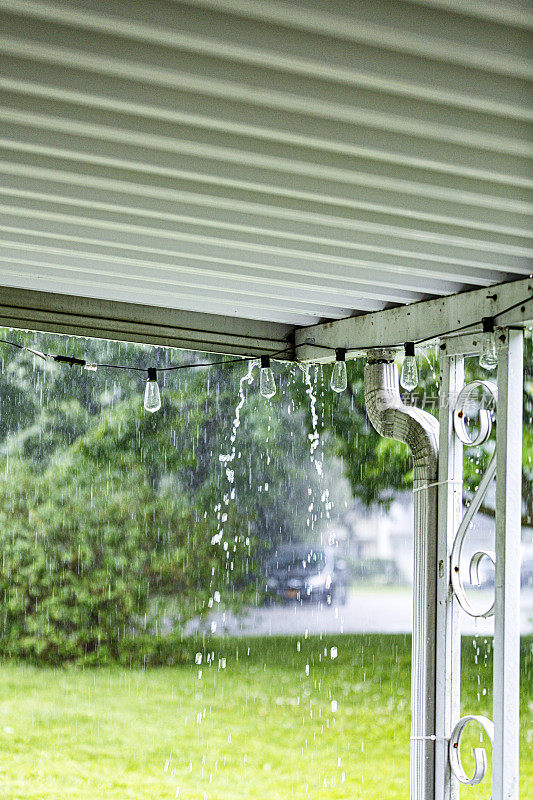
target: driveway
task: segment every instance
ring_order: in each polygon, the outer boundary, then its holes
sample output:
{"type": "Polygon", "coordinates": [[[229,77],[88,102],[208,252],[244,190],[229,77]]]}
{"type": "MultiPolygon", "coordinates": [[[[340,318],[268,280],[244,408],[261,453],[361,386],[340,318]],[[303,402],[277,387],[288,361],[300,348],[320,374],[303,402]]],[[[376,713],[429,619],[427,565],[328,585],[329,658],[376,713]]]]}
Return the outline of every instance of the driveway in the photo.
{"type": "MultiPolygon", "coordinates": [[[[412,597],[410,588],[379,588],[351,590],[345,607],[300,604],[246,609],[240,616],[225,612],[214,613],[207,622],[207,629],[216,634],[241,635],[255,635],[339,633],[410,633],[412,628],[412,597]]],[[[533,633],[533,588],[521,592],[521,634],[533,633]]],[[[463,614],[462,629],[465,635],[491,634],[493,630],[492,620],[473,619],[463,614]]],[[[199,626],[193,623],[189,627],[190,632],[199,626]]],[[[490,593],[482,593],[487,599],[490,593]]]]}

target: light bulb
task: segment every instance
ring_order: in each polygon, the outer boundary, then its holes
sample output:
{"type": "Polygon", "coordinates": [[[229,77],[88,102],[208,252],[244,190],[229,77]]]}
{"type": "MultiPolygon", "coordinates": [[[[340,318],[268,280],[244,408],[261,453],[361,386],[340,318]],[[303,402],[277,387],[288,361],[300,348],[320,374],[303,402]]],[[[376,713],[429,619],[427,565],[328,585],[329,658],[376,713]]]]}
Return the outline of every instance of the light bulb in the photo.
{"type": "Polygon", "coordinates": [[[345,350],[342,348],[336,348],[336,361],[333,368],[330,384],[332,390],[338,393],[343,392],[347,387],[347,374],[345,358],[345,350]]]}
{"type": "Polygon", "coordinates": [[[148,368],[148,377],[145,389],[144,400],[144,408],[149,412],[153,413],[160,409],[161,405],[161,400],[159,387],[157,381],[157,372],[155,368],[148,368]]]}
{"type": "Polygon", "coordinates": [[[412,391],[418,384],[418,372],[415,354],[415,347],[413,342],[405,342],[404,349],[405,354],[400,377],[400,383],[402,387],[408,391],[412,391]]]}
{"type": "Polygon", "coordinates": [[[483,328],[482,351],[479,360],[480,366],[488,370],[492,370],[496,368],[497,364],[497,359],[496,346],[494,334],[494,322],[492,317],[486,317],[482,319],[483,328]]]}
{"type": "Polygon", "coordinates": [[[97,365],[96,363],[92,363],[88,362],[84,365],[84,369],[88,371],[95,372],[97,371],[97,365]]]}
{"type": "Polygon", "coordinates": [[[276,394],[276,385],[272,369],[270,366],[270,356],[261,356],[260,383],[260,392],[262,396],[268,399],[272,397],[276,394]]]}

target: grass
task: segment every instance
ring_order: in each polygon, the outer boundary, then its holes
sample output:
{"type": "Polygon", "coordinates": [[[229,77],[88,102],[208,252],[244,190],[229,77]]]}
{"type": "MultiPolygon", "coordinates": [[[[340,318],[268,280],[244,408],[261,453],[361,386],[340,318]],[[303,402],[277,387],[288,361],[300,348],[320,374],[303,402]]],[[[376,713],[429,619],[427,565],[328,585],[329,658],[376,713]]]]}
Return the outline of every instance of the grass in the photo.
{"type": "MultiPolygon", "coordinates": [[[[112,667],[90,670],[69,669],[51,670],[4,662],[0,670],[0,795],[7,800],[142,800],[206,800],[333,800],[337,798],[403,800],[408,796],[410,636],[349,635],[310,638],[284,637],[204,641],[201,664],[163,668],[143,671],[112,667]],[[331,648],[337,647],[337,657],[333,658],[331,648]]],[[[489,714],[491,671],[490,642],[464,640],[463,710],[489,714]]],[[[521,782],[523,799],[533,784],[532,675],[532,636],[523,641],[522,676],[521,782]]],[[[467,792],[472,800],[489,797],[486,783],[467,792]]],[[[468,764],[468,747],[462,748],[468,764]]]]}

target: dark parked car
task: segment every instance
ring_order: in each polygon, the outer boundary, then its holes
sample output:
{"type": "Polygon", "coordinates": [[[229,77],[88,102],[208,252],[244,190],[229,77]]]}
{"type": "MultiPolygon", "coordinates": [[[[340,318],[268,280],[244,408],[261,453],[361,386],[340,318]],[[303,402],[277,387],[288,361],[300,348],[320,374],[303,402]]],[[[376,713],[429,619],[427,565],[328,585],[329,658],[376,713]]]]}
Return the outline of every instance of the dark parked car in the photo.
{"type": "Polygon", "coordinates": [[[338,604],[342,605],[346,602],[347,590],[346,563],[338,555],[334,548],[300,544],[280,546],[266,564],[266,587],[268,595],[287,601],[312,601],[338,604]]]}

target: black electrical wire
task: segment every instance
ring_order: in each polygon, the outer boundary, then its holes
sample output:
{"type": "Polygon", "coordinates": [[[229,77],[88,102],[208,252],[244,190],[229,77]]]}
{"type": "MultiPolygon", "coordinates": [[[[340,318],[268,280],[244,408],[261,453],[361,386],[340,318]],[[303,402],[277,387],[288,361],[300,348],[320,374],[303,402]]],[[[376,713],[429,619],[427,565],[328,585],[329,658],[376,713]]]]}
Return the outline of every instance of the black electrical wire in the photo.
{"type": "MultiPolygon", "coordinates": [[[[158,372],[179,370],[189,368],[203,367],[219,365],[225,365],[235,363],[247,363],[251,361],[258,360],[263,356],[258,355],[252,357],[236,358],[228,360],[221,360],[213,362],[208,362],[204,363],[200,362],[188,364],[176,365],[166,367],[158,368],[158,372]]],[[[271,354],[266,354],[271,358],[275,358],[288,352],[294,348],[289,347],[271,354]]]]}
{"type": "MultiPolygon", "coordinates": [[[[84,367],[88,365],[104,369],[119,369],[147,373],[149,367],[141,367],[118,364],[92,362],[73,356],[45,353],[15,342],[0,338],[0,342],[21,350],[25,350],[45,360],[51,360],[61,363],[66,363],[72,366],[80,366],[84,367]]],[[[173,365],[157,368],[157,372],[164,372],[237,363],[248,363],[260,358],[261,354],[253,356],[208,362],[200,362],[185,364],[173,365]]],[[[299,347],[307,346],[330,351],[349,351],[350,348],[343,348],[328,346],[316,343],[302,342],[271,354],[266,354],[273,358],[283,355],[299,347]]],[[[448,335],[466,330],[480,324],[482,320],[413,341],[417,345],[448,335]]],[[[389,344],[362,346],[358,346],[356,350],[386,349],[400,347],[400,343],[396,342],[389,344]]],[[[531,298],[525,298],[500,311],[490,318],[494,320],[526,302],[531,298]]]]}
{"type": "MultiPolygon", "coordinates": [[[[106,363],[92,362],[74,356],[46,353],[41,352],[24,345],[11,341],[0,338],[0,342],[21,350],[25,350],[34,354],[45,360],[52,360],[58,363],[65,363],[71,366],[82,366],[91,365],[97,368],[108,369],[116,369],[147,373],[149,367],[141,367],[130,365],[126,365],[106,363]]],[[[224,365],[236,363],[247,363],[259,359],[260,355],[237,358],[226,360],[223,359],[211,362],[199,362],[156,368],[158,372],[176,371],[177,370],[201,367],[208,367],[218,365],[224,365]]],[[[273,358],[289,352],[294,348],[288,347],[269,355],[273,358]]]]}
{"type": "Polygon", "coordinates": [[[15,348],[23,350],[27,350],[28,349],[26,346],[13,342],[4,339],[0,339],[0,342],[11,346],[15,348]]]}

